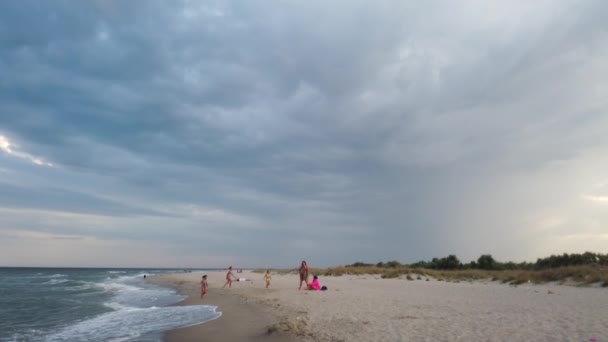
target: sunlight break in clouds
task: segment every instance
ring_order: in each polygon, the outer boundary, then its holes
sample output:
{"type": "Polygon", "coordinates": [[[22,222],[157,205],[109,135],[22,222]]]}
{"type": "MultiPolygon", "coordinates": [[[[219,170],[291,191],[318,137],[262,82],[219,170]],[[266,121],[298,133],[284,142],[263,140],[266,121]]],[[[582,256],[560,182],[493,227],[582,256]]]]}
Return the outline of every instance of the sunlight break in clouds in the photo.
{"type": "Polygon", "coordinates": [[[584,198],[584,199],[595,202],[608,202],[608,196],[597,196],[587,195],[582,197],[584,198]]]}
{"type": "Polygon", "coordinates": [[[9,141],[4,135],[0,135],[0,149],[9,155],[19,158],[27,160],[37,165],[51,167],[55,166],[51,163],[46,162],[42,159],[31,155],[27,153],[16,150],[17,146],[9,141]]]}
{"type": "Polygon", "coordinates": [[[7,138],[3,137],[5,136],[0,135],[0,149],[4,150],[5,152],[10,154],[14,152],[10,149],[11,145],[7,138]]]}

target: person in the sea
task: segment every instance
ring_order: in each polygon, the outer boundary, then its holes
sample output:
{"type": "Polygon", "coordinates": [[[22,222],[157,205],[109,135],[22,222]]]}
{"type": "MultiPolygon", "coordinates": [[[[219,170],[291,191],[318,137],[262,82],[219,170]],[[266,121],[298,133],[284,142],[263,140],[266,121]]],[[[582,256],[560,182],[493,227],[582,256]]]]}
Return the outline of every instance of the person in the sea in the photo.
{"type": "Polygon", "coordinates": [[[300,291],[302,287],[302,283],[305,282],[307,288],[309,284],[308,281],[308,271],[309,273],[308,267],[306,261],[302,261],[301,264],[300,269],[299,267],[300,283],[299,289],[300,291]]]}
{"type": "Polygon", "coordinates": [[[225,288],[227,284],[230,289],[231,287],[231,286],[233,279],[236,280],[238,279],[233,275],[232,270],[232,266],[230,266],[226,275],[226,282],[222,288],[225,288]]]}
{"type": "Polygon", "coordinates": [[[270,270],[267,270],[267,271],[264,276],[264,279],[266,283],[266,287],[267,289],[270,285],[271,277],[270,270]]]}
{"type": "Polygon", "coordinates": [[[313,281],[309,284],[308,285],[308,290],[313,290],[320,291],[321,289],[318,278],[315,274],[315,276],[313,276],[313,281]]]}
{"type": "Polygon", "coordinates": [[[201,283],[200,281],[201,287],[201,293],[200,298],[202,299],[207,292],[208,286],[207,279],[207,275],[203,275],[202,278],[201,283]]]}

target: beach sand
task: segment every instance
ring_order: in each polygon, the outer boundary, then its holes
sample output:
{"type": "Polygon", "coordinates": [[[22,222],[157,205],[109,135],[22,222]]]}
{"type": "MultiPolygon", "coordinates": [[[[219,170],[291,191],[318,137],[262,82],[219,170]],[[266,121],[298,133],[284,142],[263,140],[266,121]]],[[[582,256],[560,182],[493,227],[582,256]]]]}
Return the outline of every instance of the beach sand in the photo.
{"type": "MultiPolygon", "coordinates": [[[[292,341],[293,339],[286,335],[268,334],[268,326],[272,326],[274,319],[266,308],[238,295],[237,292],[247,288],[254,290],[252,282],[234,282],[232,289],[221,289],[225,278],[225,272],[208,272],[209,290],[204,299],[200,298],[200,282],[202,273],[182,273],[150,276],[146,279],[151,283],[162,286],[175,288],[179,293],[188,296],[185,300],[176,305],[207,305],[218,306],[217,310],[223,314],[220,318],[202,324],[175,330],[166,334],[164,340],[169,342],[212,341],[224,342],[235,341],[292,341]]],[[[247,278],[252,275],[248,272],[247,278]]],[[[234,273],[240,277],[244,276],[234,273]]]]}
{"type": "Polygon", "coordinates": [[[246,272],[235,276],[253,279],[253,282],[235,282],[232,289],[222,289],[225,272],[209,272],[209,294],[203,301],[198,298],[200,273],[171,274],[149,277],[151,282],[165,286],[175,286],[180,292],[190,296],[182,305],[204,304],[217,305],[223,316],[214,321],[183,329],[176,330],[167,334],[167,341],[174,342],[207,340],[214,341],[460,341],[589,341],[593,335],[600,341],[608,341],[608,288],[528,284],[513,286],[487,281],[450,283],[434,280],[381,279],[377,276],[360,276],[320,277],[321,285],[327,285],[329,290],[324,292],[298,291],[298,274],[274,275],[270,289],[264,289],[263,274],[246,272]]]}

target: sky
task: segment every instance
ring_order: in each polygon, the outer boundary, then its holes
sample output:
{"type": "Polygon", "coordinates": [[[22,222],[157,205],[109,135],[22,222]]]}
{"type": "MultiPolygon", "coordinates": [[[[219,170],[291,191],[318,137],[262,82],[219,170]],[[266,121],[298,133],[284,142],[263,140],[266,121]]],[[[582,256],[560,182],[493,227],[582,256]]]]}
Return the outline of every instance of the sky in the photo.
{"type": "Polygon", "coordinates": [[[395,260],[407,263],[455,254],[465,263],[489,253],[499,260],[530,261],[556,253],[591,251],[605,253],[608,240],[608,3],[604,1],[330,1],[25,1],[0,1],[0,266],[185,267],[297,267],[302,259],[314,266],[395,260]]]}

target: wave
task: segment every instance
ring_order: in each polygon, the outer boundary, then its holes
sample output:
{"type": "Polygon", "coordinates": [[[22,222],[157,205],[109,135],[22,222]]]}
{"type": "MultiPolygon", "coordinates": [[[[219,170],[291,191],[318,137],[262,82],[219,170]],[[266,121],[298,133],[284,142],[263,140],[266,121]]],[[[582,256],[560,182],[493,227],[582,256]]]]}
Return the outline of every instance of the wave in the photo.
{"type": "Polygon", "coordinates": [[[125,341],[143,336],[158,334],[165,331],[202,323],[219,318],[221,315],[216,306],[197,305],[193,306],[154,307],[146,308],[122,307],[118,311],[109,312],[88,320],[78,322],[46,337],[46,342],[81,340],[100,340],[125,341]]]}
{"type": "Polygon", "coordinates": [[[63,288],[63,290],[68,291],[78,291],[92,289],[98,288],[100,287],[98,283],[79,281],[75,281],[73,286],[67,286],[63,288]]]}
{"type": "Polygon", "coordinates": [[[41,284],[48,285],[54,285],[64,283],[70,281],[67,279],[59,279],[56,278],[52,279],[41,284]]]}
{"type": "Polygon", "coordinates": [[[96,285],[102,288],[106,291],[108,292],[127,291],[138,291],[142,289],[138,287],[119,282],[104,282],[100,283],[96,283],[98,284],[96,285]]]}
{"type": "Polygon", "coordinates": [[[41,273],[36,273],[36,274],[28,276],[21,276],[18,278],[27,279],[32,279],[51,278],[55,278],[66,277],[69,275],[63,274],[52,274],[52,275],[41,273]]]}
{"type": "Polygon", "coordinates": [[[45,277],[52,278],[67,277],[67,275],[63,274],[53,274],[45,277]]]}

